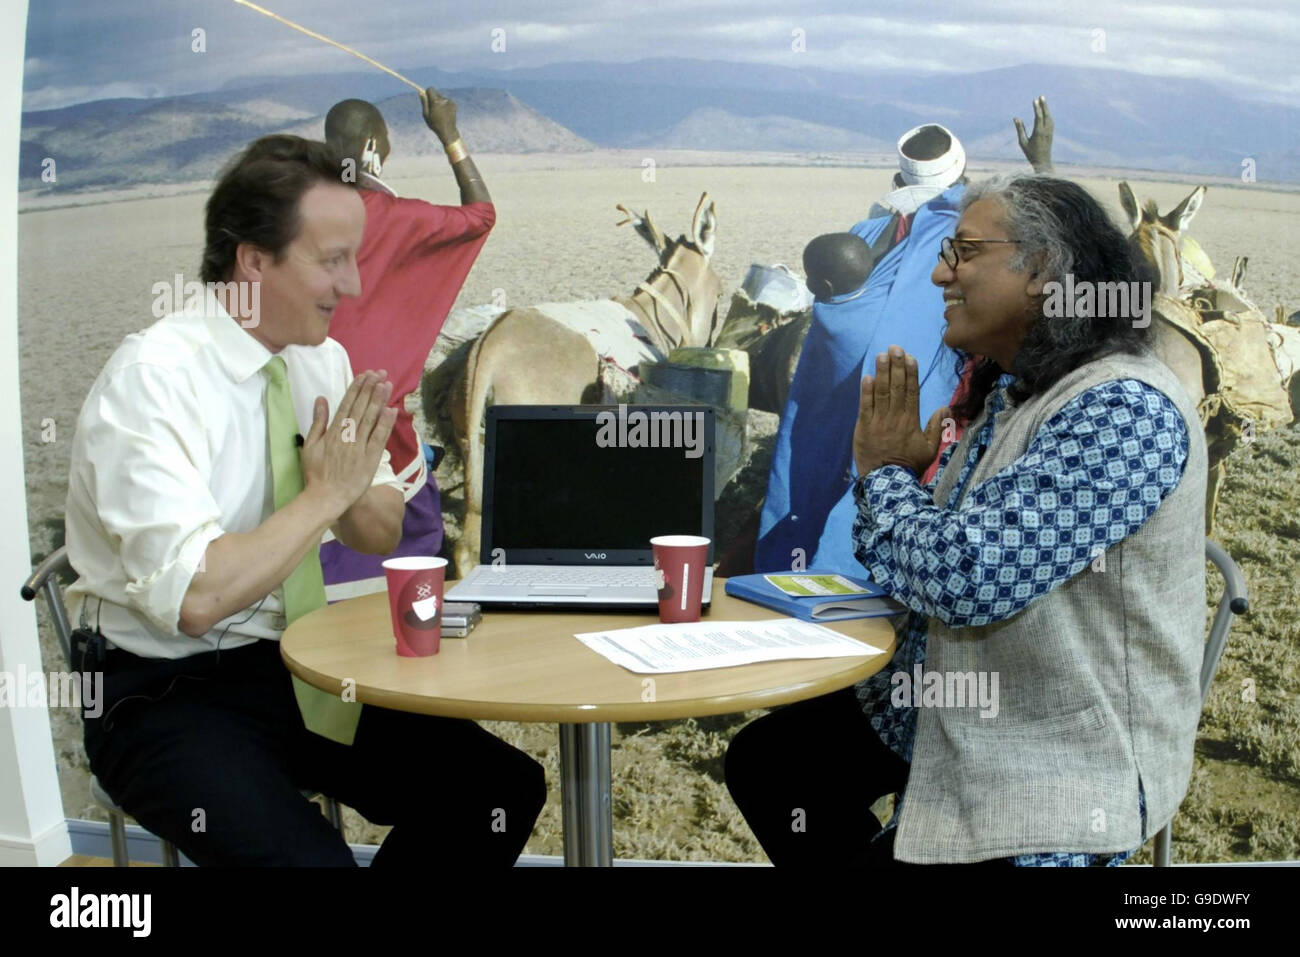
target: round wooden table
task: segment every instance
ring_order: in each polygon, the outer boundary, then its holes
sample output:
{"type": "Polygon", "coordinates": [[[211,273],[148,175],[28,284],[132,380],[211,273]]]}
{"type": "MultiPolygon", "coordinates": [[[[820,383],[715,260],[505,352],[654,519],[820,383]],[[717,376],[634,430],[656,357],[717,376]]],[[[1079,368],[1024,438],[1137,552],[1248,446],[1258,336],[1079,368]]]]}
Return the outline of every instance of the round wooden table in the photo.
{"type": "MultiPolygon", "coordinates": [[[[359,703],[423,714],[471,719],[558,723],[560,732],[564,847],[566,865],[612,865],[612,819],[610,793],[610,722],[656,721],[730,713],[784,704],[825,694],[851,685],[879,671],[893,655],[895,635],[889,618],[849,619],[828,626],[884,651],[862,657],[779,661],[669,675],[638,675],[606,660],[572,635],[656,623],[656,613],[558,610],[485,611],[482,623],[465,638],[442,638],[439,654],[425,658],[406,658],[396,655],[386,592],[341,601],[304,616],[286,629],[281,640],[282,656],[291,673],[319,688],[339,694],[350,681],[359,703]]],[[[724,595],[724,579],[714,579],[711,607],[703,620],[756,620],[780,617],[778,612],[724,595]]]]}

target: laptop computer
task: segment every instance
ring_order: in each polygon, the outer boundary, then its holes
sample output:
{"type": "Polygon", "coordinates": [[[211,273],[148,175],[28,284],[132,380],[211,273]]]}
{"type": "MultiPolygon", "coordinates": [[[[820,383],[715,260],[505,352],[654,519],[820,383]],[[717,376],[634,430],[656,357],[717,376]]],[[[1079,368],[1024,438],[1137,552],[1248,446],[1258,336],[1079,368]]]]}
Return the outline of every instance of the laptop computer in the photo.
{"type": "Polygon", "coordinates": [[[713,407],[696,405],[622,405],[618,406],[492,406],[486,415],[480,564],[447,592],[447,601],[470,601],[492,606],[658,608],[650,538],[670,534],[700,535],[710,538],[704,596],[708,605],[713,577],[715,422],[713,407]]]}

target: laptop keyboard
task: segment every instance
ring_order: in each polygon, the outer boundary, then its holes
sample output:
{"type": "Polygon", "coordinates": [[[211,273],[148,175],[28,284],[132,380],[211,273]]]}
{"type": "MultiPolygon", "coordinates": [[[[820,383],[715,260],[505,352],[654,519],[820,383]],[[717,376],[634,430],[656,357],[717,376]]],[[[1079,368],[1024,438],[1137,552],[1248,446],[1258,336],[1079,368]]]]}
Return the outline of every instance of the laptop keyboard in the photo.
{"type": "Polygon", "coordinates": [[[568,585],[655,588],[654,567],[561,567],[515,566],[505,565],[482,569],[476,577],[477,581],[487,585],[518,586],[537,586],[568,585]]]}

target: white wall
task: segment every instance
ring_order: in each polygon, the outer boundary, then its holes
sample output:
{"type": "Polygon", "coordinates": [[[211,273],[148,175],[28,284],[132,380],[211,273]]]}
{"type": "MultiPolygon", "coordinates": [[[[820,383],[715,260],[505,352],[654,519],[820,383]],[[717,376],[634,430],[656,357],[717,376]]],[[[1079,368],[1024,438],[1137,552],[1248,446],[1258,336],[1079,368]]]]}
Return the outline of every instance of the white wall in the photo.
{"type": "MultiPolygon", "coordinates": [[[[17,283],[17,171],[27,6],[27,0],[0,2],[0,410],[0,524],[4,544],[0,548],[0,672],[42,672],[34,607],[19,598],[19,585],[30,572],[23,452],[24,417],[21,411],[18,369],[17,283]]],[[[0,865],[58,864],[72,853],[60,795],[48,710],[42,708],[0,706],[0,865]]]]}

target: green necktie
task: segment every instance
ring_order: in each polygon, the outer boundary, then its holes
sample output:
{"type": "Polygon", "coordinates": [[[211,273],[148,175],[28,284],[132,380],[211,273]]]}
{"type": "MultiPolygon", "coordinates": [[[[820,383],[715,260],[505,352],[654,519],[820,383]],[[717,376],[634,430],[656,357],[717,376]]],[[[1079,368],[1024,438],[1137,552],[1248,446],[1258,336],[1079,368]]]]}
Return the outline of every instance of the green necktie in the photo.
{"type": "MultiPolygon", "coordinates": [[[[274,509],[280,510],[302,491],[304,485],[297,441],[298,424],[292,401],[285,362],[281,356],[273,356],[264,367],[269,379],[267,390],[267,422],[273,489],[274,509]]],[[[345,745],[352,745],[361,713],[361,705],[307,684],[294,676],[293,681],[294,692],[306,727],[315,733],[345,745]]],[[[283,598],[286,621],[290,623],[309,612],[327,605],[318,547],[313,547],[283,583],[283,598]]]]}

